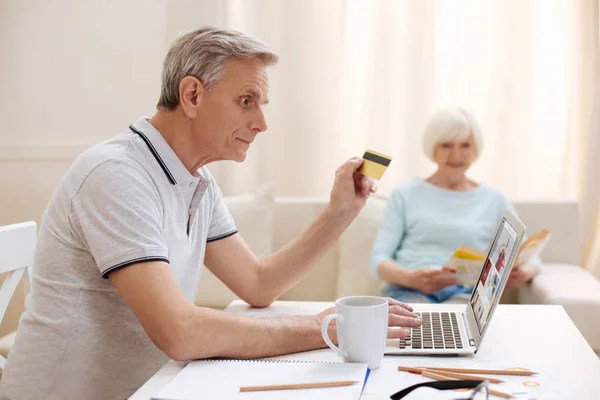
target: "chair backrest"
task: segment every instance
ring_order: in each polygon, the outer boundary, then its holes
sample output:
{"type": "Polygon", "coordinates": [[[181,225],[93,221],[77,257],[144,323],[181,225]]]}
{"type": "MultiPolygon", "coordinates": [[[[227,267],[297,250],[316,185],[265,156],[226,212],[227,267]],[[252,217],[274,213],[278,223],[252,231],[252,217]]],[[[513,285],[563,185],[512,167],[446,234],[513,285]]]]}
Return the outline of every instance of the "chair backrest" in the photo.
{"type": "MultiPolygon", "coordinates": [[[[0,227],[0,273],[5,274],[5,278],[0,290],[0,321],[2,321],[11,299],[20,281],[27,269],[31,267],[33,263],[37,232],[35,222],[24,222],[0,227]]],[[[4,357],[0,356],[0,369],[4,369],[5,361],[4,357]]],[[[28,287],[25,288],[27,294],[28,287]]]]}

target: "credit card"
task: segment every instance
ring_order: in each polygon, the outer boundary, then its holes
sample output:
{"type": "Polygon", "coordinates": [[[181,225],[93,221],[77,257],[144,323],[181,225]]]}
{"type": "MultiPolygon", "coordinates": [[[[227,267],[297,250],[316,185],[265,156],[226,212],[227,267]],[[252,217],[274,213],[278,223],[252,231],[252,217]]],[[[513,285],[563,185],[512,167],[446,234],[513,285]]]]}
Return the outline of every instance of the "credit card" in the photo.
{"type": "Polygon", "coordinates": [[[372,150],[367,150],[363,156],[363,165],[359,168],[358,172],[375,179],[380,180],[386,170],[390,164],[392,159],[391,157],[381,153],[376,152],[372,150]]]}

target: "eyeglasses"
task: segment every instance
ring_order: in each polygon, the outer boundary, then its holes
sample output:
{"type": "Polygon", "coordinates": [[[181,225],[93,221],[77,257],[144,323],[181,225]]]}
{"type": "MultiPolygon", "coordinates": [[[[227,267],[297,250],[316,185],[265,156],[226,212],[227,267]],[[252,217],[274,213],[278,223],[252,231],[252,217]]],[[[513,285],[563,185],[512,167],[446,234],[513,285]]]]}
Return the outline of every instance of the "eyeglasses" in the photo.
{"type": "Polygon", "coordinates": [[[462,397],[455,400],[489,400],[489,381],[461,380],[453,380],[451,381],[438,381],[416,384],[406,388],[390,396],[391,400],[400,400],[416,389],[423,387],[428,387],[440,390],[469,389],[473,389],[473,390],[468,398],[462,397]]]}

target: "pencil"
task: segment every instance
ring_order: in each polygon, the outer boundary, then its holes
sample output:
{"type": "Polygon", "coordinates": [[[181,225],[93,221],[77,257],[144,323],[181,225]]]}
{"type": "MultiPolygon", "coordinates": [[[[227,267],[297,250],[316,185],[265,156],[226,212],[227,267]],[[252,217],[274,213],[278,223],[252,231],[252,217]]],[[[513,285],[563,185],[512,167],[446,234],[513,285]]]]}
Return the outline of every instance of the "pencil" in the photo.
{"type": "MultiPolygon", "coordinates": [[[[443,375],[440,375],[426,370],[422,372],[422,376],[424,376],[435,380],[442,381],[450,380],[454,380],[454,378],[447,377],[443,375]]],[[[499,391],[493,389],[489,389],[489,394],[491,394],[499,397],[509,399],[514,397],[511,394],[499,391]]]]}
{"type": "Polygon", "coordinates": [[[412,372],[417,373],[424,368],[429,369],[434,369],[439,371],[443,371],[459,373],[484,374],[499,375],[522,376],[529,376],[537,374],[537,372],[526,370],[506,370],[484,369],[457,368],[428,367],[422,367],[418,368],[410,367],[399,366],[397,370],[408,372],[412,372]]]}
{"type": "Polygon", "coordinates": [[[453,378],[461,379],[466,380],[474,380],[483,381],[487,380],[491,383],[505,383],[502,380],[495,378],[481,376],[465,374],[439,370],[431,368],[427,368],[424,370],[453,378]]]}
{"type": "Polygon", "coordinates": [[[455,378],[469,380],[477,380],[482,381],[487,380],[492,383],[501,383],[505,382],[497,378],[483,377],[446,371],[437,368],[431,367],[420,367],[416,368],[399,366],[397,370],[401,371],[421,374],[425,370],[436,373],[455,378]]]}
{"type": "Polygon", "coordinates": [[[343,386],[347,386],[352,385],[359,382],[357,381],[330,381],[328,382],[298,383],[294,384],[279,384],[275,385],[253,386],[248,386],[240,387],[240,392],[264,391],[273,390],[282,390],[299,389],[322,388],[343,386]]]}

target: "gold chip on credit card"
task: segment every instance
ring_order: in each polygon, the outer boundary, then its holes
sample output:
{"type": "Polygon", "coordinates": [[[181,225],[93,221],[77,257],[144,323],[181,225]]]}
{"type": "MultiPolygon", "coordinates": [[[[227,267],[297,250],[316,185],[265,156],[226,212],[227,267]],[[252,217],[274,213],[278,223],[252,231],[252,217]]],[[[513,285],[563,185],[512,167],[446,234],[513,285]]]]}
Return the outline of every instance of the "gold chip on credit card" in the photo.
{"type": "Polygon", "coordinates": [[[391,157],[371,150],[367,150],[362,157],[364,161],[358,172],[378,180],[382,177],[385,171],[390,164],[392,159],[391,157]]]}

